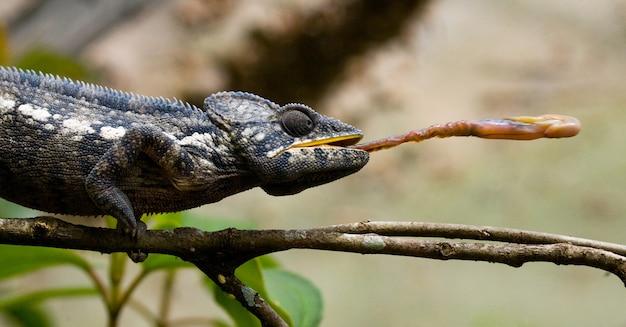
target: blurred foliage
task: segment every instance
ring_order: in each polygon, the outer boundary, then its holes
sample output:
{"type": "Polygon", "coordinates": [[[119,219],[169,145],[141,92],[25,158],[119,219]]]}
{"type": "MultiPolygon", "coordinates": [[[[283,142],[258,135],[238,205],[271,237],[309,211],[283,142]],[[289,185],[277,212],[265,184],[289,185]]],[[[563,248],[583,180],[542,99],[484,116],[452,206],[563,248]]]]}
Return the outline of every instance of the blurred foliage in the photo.
{"type": "Polygon", "coordinates": [[[36,48],[30,50],[22,57],[17,60],[14,65],[21,68],[48,73],[55,75],[66,77],[76,80],[91,80],[94,76],[85,66],[78,61],[74,59],[44,48],[36,48]]]}
{"type": "Polygon", "coordinates": [[[77,80],[94,80],[95,74],[79,61],[74,58],[66,56],[52,50],[41,47],[28,50],[24,55],[12,61],[10,50],[10,41],[5,27],[0,24],[0,65],[12,65],[24,69],[29,69],[66,77],[77,80]]]}
{"type": "MultiPolygon", "coordinates": [[[[2,261],[0,268],[0,313],[17,326],[28,327],[54,326],[51,313],[40,305],[48,300],[80,296],[100,296],[106,305],[109,319],[113,322],[119,321],[119,314],[125,307],[134,308],[128,300],[139,285],[152,273],[161,271],[166,272],[174,279],[179,269],[195,267],[189,263],[173,256],[157,254],[150,254],[147,260],[140,264],[142,271],[134,276],[125,266],[130,261],[123,253],[115,253],[110,256],[107,275],[105,267],[86,259],[75,251],[70,250],[40,247],[0,245],[0,257],[2,261]],[[69,266],[85,273],[91,281],[91,286],[78,285],[26,291],[12,286],[11,282],[24,277],[33,272],[61,265],[69,266]],[[131,280],[128,284],[122,280],[131,280]],[[107,282],[103,276],[108,276],[107,282]]],[[[313,327],[320,324],[323,309],[321,294],[314,285],[302,277],[281,269],[278,263],[268,255],[248,261],[236,270],[236,276],[252,289],[257,292],[292,326],[313,327]]],[[[239,303],[223,292],[205,276],[207,286],[205,290],[213,296],[218,304],[229,314],[233,322],[219,321],[218,326],[260,326],[258,319],[245,310],[239,303]]],[[[216,219],[214,223],[206,223],[212,220],[179,213],[151,215],[149,219],[160,227],[179,227],[184,219],[186,226],[204,225],[219,228],[226,222],[216,219]]],[[[147,321],[158,321],[160,326],[175,326],[178,320],[171,320],[161,312],[151,313],[141,312],[147,321]]],[[[162,289],[160,303],[172,304],[171,291],[172,283],[160,279],[161,286],[153,285],[162,289]]],[[[206,317],[206,321],[217,321],[211,317],[206,317]]],[[[239,226],[253,226],[249,223],[243,223],[239,226]]],[[[198,269],[199,276],[203,276],[198,269]]]]}
{"type": "MultiPolygon", "coordinates": [[[[317,107],[321,99],[344,79],[359,61],[372,51],[382,48],[393,41],[401,38],[405,29],[417,17],[427,14],[431,0],[398,0],[394,1],[378,0],[363,1],[359,0],[329,1],[323,8],[302,12],[295,10],[289,14],[294,16],[282,23],[271,27],[260,25],[247,32],[246,51],[236,51],[218,61],[228,83],[222,89],[235,90],[244,90],[261,96],[278,103],[298,102],[317,107]]],[[[202,104],[206,95],[206,89],[190,91],[183,98],[191,103],[202,104]]]]}
{"type": "Polygon", "coordinates": [[[8,63],[9,59],[9,55],[8,36],[6,30],[4,26],[0,25],[0,65],[5,65],[8,63]]]}

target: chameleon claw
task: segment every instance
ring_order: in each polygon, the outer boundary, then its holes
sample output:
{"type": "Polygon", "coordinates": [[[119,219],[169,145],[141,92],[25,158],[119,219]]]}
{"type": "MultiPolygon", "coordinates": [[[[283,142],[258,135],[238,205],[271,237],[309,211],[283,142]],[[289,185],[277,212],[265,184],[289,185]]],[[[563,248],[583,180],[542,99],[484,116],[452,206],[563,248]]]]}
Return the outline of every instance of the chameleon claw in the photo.
{"type": "Polygon", "coordinates": [[[137,226],[134,232],[134,238],[138,239],[142,237],[147,231],[147,226],[143,221],[139,220],[138,222],[137,220],[137,226]]]}
{"type": "MultiPolygon", "coordinates": [[[[135,241],[142,237],[146,233],[147,229],[147,225],[142,221],[138,220],[135,227],[125,225],[118,222],[117,229],[122,230],[123,234],[131,237],[135,241]]],[[[139,249],[135,249],[127,252],[128,257],[134,262],[137,263],[145,261],[149,254],[139,249]]]]}
{"type": "Polygon", "coordinates": [[[131,239],[135,239],[135,240],[140,238],[145,234],[147,230],[147,226],[143,221],[139,220],[136,222],[136,226],[129,226],[131,225],[121,223],[118,221],[117,225],[117,229],[122,231],[123,235],[130,236],[131,239]]]}
{"type": "Polygon", "coordinates": [[[128,256],[133,262],[138,263],[142,262],[146,260],[148,256],[148,253],[143,252],[140,250],[135,250],[131,251],[128,251],[127,254],[128,256]]]}

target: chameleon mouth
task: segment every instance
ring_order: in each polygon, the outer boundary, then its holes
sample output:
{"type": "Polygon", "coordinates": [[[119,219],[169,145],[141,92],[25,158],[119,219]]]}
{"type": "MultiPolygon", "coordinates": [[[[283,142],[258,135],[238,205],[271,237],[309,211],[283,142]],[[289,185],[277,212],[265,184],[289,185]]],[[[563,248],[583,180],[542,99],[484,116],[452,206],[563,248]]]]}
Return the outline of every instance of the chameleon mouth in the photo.
{"type": "Polygon", "coordinates": [[[342,135],[320,139],[313,140],[309,140],[299,143],[295,143],[288,147],[275,151],[270,152],[266,155],[271,158],[276,156],[280,154],[293,149],[304,148],[322,147],[327,148],[345,148],[353,150],[357,150],[358,149],[349,147],[355,145],[362,139],[362,134],[349,134],[347,135],[342,135]]]}
{"type": "Polygon", "coordinates": [[[353,134],[349,135],[344,135],[310,141],[294,144],[285,150],[288,150],[293,148],[312,147],[345,147],[357,144],[362,138],[362,135],[358,134],[353,134]]]}

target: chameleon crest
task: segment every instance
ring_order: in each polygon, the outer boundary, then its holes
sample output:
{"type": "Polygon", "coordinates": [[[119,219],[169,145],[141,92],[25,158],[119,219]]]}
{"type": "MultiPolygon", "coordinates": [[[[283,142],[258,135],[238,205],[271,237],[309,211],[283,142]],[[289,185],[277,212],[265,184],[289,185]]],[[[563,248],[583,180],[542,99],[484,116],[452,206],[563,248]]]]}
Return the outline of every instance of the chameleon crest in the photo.
{"type": "Polygon", "coordinates": [[[218,201],[225,197],[259,186],[271,195],[288,195],[344,177],[361,169],[368,162],[368,152],[348,146],[356,144],[362,136],[359,130],[338,120],[320,114],[302,104],[289,104],[282,106],[252,94],[239,92],[221,92],[208,97],[204,104],[204,110],[179,101],[142,96],[45,74],[0,67],[0,174],[0,197],[28,207],[52,213],[92,216],[109,214],[117,219],[119,228],[135,236],[141,214],[179,211],[218,201]]]}

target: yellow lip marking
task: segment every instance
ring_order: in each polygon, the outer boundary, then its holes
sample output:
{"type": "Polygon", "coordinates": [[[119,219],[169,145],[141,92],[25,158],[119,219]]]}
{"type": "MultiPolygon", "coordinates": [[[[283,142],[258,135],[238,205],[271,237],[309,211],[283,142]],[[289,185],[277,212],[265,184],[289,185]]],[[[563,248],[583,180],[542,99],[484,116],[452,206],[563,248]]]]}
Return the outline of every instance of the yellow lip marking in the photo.
{"type": "Polygon", "coordinates": [[[353,134],[349,135],[344,135],[333,137],[296,143],[286,148],[268,152],[267,157],[271,158],[285,151],[296,148],[315,147],[321,146],[330,147],[341,147],[346,146],[353,145],[357,143],[362,139],[362,135],[358,134],[353,134]],[[344,143],[346,144],[341,144],[342,141],[348,141],[344,143]]]}
{"type": "Polygon", "coordinates": [[[354,134],[356,135],[345,135],[334,137],[298,143],[292,145],[285,150],[294,148],[303,147],[311,147],[323,145],[334,146],[330,143],[335,143],[347,140],[353,140],[353,142],[348,142],[346,143],[354,144],[358,142],[362,137],[362,135],[354,134]]]}

